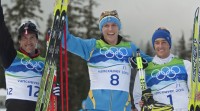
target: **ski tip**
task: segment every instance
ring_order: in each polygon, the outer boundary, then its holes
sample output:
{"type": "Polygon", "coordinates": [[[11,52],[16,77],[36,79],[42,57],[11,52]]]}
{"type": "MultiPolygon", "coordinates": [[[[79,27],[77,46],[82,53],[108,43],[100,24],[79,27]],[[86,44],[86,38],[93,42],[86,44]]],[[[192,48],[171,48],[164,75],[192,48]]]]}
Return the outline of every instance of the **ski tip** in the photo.
{"type": "Polygon", "coordinates": [[[70,2],[70,0],[65,0],[63,1],[62,2],[63,7],[64,6],[68,6],[70,2]]]}
{"type": "Polygon", "coordinates": [[[199,13],[199,8],[198,6],[195,12],[195,17],[198,17],[199,13]]]}

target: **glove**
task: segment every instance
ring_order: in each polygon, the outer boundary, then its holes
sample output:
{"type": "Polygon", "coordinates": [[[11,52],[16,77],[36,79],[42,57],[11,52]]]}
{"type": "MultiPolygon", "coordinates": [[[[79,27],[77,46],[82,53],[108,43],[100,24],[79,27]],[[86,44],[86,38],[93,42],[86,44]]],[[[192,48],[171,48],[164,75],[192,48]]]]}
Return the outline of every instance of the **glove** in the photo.
{"type": "Polygon", "coordinates": [[[159,111],[173,111],[174,109],[172,105],[171,104],[167,104],[161,103],[157,101],[156,102],[153,98],[152,92],[151,94],[151,89],[147,88],[149,89],[147,89],[143,91],[142,92],[142,98],[141,98],[143,102],[144,102],[142,107],[142,111],[156,111],[154,110],[159,111]]]}
{"type": "MultiPolygon", "coordinates": [[[[132,67],[133,68],[137,68],[137,64],[136,57],[133,57],[129,58],[129,61],[132,67]]],[[[141,57],[142,58],[142,62],[143,68],[144,70],[148,65],[148,61],[145,59],[141,57]]]]}
{"type": "Polygon", "coordinates": [[[141,100],[144,101],[144,104],[153,104],[154,102],[153,96],[151,92],[151,89],[149,88],[147,89],[142,91],[142,96],[141,100]]]}
{"type": "Polygon", "coordinates": [[[57,85],[53,87],[53,94],[56,96],[60,96],[60,85],[59,84],[55,84],[57,85]]]}

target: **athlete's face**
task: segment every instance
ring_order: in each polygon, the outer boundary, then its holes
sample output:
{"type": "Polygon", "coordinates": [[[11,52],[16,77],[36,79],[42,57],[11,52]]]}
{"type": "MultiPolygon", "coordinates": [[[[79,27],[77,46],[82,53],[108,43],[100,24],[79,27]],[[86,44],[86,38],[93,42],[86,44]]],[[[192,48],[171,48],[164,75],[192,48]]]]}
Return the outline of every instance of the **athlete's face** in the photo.
{"type": "Polygon", "coordinates": [[[111,45],[116,45],[118,40],[119,29],[117,25],[114,23],[108,23],[103,26],[102,31],[105,41],[109,43],[111,45]]]}
{"type": "Polygon", "coordinates": [[[27,33],[29,34],[24,34],[22,35],[20,41],[19,39],[20,48],[21,48],[25,51],[30,54],[34,54],[35,52],[35,51],[38,41],[37,37],[36,39],[36,34],[32,33],[27,33]]]}
{"type": "Polygon", "coordinates": [[[155,51],[157,56],[161,58],[163,58],[163,59],[168,57],[170,53],[170,46],[166,40],[162,38],[159,38],[155,40],[154,45],[155,51]]]}

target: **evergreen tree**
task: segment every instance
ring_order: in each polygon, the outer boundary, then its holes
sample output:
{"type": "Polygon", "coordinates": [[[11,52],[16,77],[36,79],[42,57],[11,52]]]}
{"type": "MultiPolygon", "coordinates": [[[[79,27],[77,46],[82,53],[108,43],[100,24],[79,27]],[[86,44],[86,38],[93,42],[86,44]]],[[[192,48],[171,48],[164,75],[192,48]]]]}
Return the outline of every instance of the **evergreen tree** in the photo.
{"type": "MultiPolygon", "coordinates": [[[[89,38],[94,37],[99,35],[98,23],[97,21],[98,19],[94,17],[93,12],[92,13],[93,8],[96,4],[97,3],[93,0],[74,0],[72,1],[71,1],[68,7],[69,32],[77,36],[85,38],[89,38]]],[[[89,77],[87,65],[86,61],[75,55],[70,53],[68,53],[68,62],[69,70],[68,68],[69,76],[69,110],[72,111],[76,111],[81,108],[81,104],[84,99],[86,99],[89,89],[89,77]]]]}
{"type": "MultiPolygon", "coordinates": [[[[47,41],[49,41],[50,30],[51,30],[53,22],[53,16],[54,15],[50,14],[47,20],[47,27],[46,25],[47,28],[44,34],[44,39],[45,37],[44,41],[41,42],[41,44],[43,47],[42,46],[43,53],[41,54],[45,57],[47,46],[47,41]]],[[[53,12],[52,11],[52,13],[53,13],[53,12]]]]}
{"type": "Polygon", "coordinates": [[[99,38],[95,36],[100,35],[100,33],[99,28],[97,22],[98,24],[98,18],[94,17],[92,10],[93,10],[93,7],[97,6],[97,3],[93,0],[88,0],[88,5],[84,6],[83,10],[84,16],[84,18],[88,18],[84,20],[83,23],[85,25],[86,29],[85,37],[90,38],[94,37],[99,38]]]}
{"type": "Polygon", "coordinates": [[[73,0],[73,2],[72,0],[68,6],[68,12],[67,10],[68,20],[71,22],[68,22],[69,29],[70,33],[71,33],[77,36],[83,37],[85,32],[84,28],[85,24],[84,26],[83,21],[85,18],[83,16],[84,13],[83,12],[84,0],[73,0]]]}
{"type": "Polygon", "coordinates": [[[187,59],[190,60],[191,60],[192,47],[192,41],[193,43],[192,39],[193,35],[191,35],[190,39],[189,37],[189,42],[187,46],[190,48],[187,50],[187,59]]]}
{"type": "Polygon", "coordinates": [[[153,50],[152,46],[148,40],[146,48],[146,54],[150,56],[154,56],[154,52],[153,54],[154,48],[153,50]]]}
{"type": "MultiPolygon", "coordinates": [[[[42,9],[41,11],[40,0],[12,0],[12,7],[8,7],[8,5],[6,4],[3,5],[4,9],[6,13],[4,14],[6,23],[9,29],[11,29],[8,31],[10,31],[13,38],[15,42],[17,41],[16,37],[18,33],[17,31],[19,26],[20,26],[21,22],[21,20],[26,19],[30,19],[30,18],[36,21],[37,22],[36,20],[42,20],[42,19],[38,14],[37,16],[36,12],[41,14],[42,13],[43,13],[42,9]]],[[[9,6],[11,6],[10,4],[9,6]]]]}
{"type": "Polygon", "coordinates": [[[180,40],[179,39],[178,52],[179,50],[179,55],[178,56],[183,59],[186,59],[187,57],[185,43],[184,34],[182,31],[182,36],[180,40]]]}
{"type": "Polygon", "coordinates": [[[172,49],[173,52],[172,53],[176,56],[178,56],[178,46],[174,44],[173,45],[173,51],[172,49]]]}

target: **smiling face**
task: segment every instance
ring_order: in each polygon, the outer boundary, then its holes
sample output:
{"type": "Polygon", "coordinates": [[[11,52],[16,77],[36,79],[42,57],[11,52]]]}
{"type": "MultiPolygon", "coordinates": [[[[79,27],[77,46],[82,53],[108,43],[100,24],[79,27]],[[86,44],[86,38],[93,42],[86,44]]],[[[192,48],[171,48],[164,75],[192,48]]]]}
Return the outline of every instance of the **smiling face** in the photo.
{"type": "Polygon", "coordinates": [[[106,42],[107,42],[111,45],[116,45],[118,41],[119,28],[118,28],[117,24],[113,23],[107,23],[103,26],[102,31],[103,35],[106,42]]]}
{"type": "Polygon", "coordinates": [[[157,56],[163,59],[168,57],[170,54],[170,46],[168,42],[163,38],[159,38],[155,40],[154,45],[155,51],[157,56]]]}
{"type": "Polygon", "coordinates": [[[27,34],[22,34],[20,39],[19,40],[20,48],[21,48],[25,51],[30,54],[35,54],[35,50],[38,42],[38,40],[35,33],[29,33],[27,34]]]}

